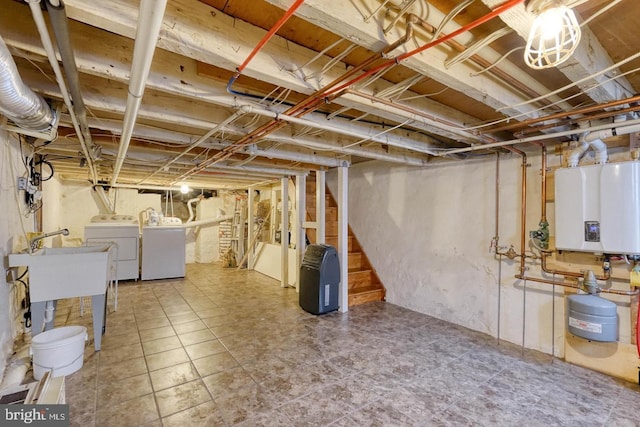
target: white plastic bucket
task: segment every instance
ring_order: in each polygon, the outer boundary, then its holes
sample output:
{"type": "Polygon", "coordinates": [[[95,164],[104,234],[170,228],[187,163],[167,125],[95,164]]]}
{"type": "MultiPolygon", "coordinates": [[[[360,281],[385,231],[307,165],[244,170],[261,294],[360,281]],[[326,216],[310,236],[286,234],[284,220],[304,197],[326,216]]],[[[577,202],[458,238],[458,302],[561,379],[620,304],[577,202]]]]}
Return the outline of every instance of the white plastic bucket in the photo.
{"type": "Polygon", "coordinates": [[[80,369],[83,365],[83,360],[85,343],[88,339],[87,329],[82,326],[67,326],[65,327],[55,328],[37,335],[32,339],[31,348],[31,352],[33,356],[33,375],[36,380],[40,380],[46,371],[52,370],[52,377],[57,377],[71,374],[80,369]]]}

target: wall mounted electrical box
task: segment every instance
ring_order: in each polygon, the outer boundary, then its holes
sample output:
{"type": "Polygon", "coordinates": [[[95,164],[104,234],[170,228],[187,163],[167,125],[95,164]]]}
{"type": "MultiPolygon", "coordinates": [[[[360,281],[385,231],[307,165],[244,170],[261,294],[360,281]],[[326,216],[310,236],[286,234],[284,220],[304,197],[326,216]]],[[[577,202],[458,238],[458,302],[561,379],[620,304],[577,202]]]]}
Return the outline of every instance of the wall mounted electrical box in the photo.
{"type": "Polygon", "coordinates": [[[562,168],[555,171],[555,209],[556,225],[555,230],[556,248],[562,250],[619,254],[640,254],[640,162],[623,162],[598,165],[591,165],[574,168],[562,168]]]}

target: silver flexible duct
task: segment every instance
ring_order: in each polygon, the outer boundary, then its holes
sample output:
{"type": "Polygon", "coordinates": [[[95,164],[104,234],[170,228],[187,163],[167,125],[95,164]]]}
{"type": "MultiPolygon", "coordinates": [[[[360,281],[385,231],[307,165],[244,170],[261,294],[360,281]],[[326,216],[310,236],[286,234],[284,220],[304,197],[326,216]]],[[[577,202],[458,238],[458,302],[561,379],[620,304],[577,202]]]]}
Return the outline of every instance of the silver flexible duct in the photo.
{"type": "Polygon", "coordinates": [[[25,129],[36,131],[48,131],[51,127],[54,120],[54,114],[43,98],[38,95],[23,83],[20,77],[15,63],[10,52],[2,38],[0,36],[0,112],[7,117],[18,126],[25,129]]]}

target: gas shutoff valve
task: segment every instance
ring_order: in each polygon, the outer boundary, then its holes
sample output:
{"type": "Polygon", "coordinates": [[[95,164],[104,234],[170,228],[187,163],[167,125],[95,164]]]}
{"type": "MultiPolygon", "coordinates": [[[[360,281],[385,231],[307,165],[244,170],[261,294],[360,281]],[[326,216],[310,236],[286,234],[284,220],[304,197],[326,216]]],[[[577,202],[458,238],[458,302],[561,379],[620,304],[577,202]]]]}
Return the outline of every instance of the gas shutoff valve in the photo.
{"type": "Polygon", "coordinates": [[[529,233],[530,238],[538,240],[540,248],[544,249],[548,249],[549,243],[549,238],[550,236],[548,228],[549,225],[547,221],[540,221],[538,230],[534,230],[529,233]]]}

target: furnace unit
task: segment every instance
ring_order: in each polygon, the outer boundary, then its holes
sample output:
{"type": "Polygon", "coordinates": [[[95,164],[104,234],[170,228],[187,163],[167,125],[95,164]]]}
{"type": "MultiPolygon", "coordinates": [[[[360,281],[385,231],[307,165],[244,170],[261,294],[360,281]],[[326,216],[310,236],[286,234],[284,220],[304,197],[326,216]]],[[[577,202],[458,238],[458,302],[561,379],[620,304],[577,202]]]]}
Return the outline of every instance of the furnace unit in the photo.
{"type": "Polygon", "coordinates": [[[304,256],[300,272],[299,303],[302,308],[306,311],[313,314],[321,314],[333,311],[338,309],[338,297],[340,278],[340,269],[338,255],[334,247],[326,245],[318,245],[314,244],[308,246],[304,256]]]}

